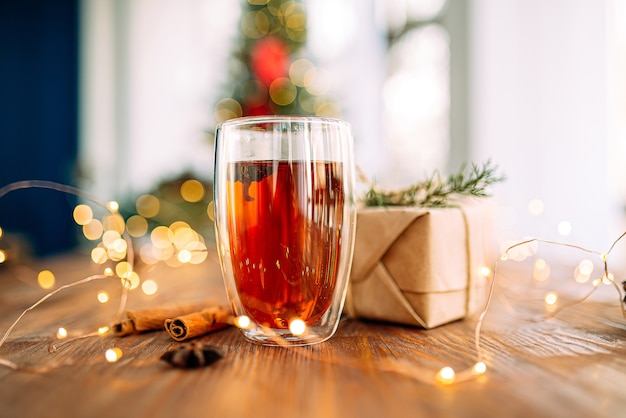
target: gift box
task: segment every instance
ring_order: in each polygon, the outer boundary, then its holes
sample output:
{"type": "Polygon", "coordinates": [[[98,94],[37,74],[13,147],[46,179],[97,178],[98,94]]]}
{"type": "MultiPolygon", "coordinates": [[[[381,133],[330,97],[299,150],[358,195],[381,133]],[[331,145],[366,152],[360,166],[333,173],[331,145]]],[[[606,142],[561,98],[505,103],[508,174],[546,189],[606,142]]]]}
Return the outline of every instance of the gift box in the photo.
{"type": "Polygon", "coordinates": [[[432,328],[463,318],[482,309],[486,302],[488,278],[483,267],[492,265],[494,252],[491,247],[493,236],[488,205],[473,200],[463,202],[456,207],[434,208],[408,207],[366,207],[358,210],[357,225],[353,263],[345,308],[346,313],[352,317],[432,328]]]}

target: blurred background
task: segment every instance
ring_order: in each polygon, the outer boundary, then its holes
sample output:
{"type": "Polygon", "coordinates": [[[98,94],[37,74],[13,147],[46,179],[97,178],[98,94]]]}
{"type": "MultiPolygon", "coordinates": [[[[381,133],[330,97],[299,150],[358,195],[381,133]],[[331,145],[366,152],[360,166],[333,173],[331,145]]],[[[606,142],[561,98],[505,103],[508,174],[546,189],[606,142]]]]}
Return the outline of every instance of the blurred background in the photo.
{"type": "MultiPolygon", "coordinates": [[[[213,129],[219,121],[244,114],[291,113],[328,115],[344,118],[353,125],[358,165],[371,181],[388,188],[404,187],[433,174],[457,171],[463,163],[493,161],[508,180],[493,189],[498,208],[494,218],[502,242],[530,236],[572,242],[603,251],[626,229],[626,2],[619,0],[268,0],[230,1],[209,0],[26,0],[0,3],[0,159],[0,187],[18,180],[43,179],[77,186],[103,200],[116,200],[132,207],[139,197],[166,193],[168,186],[195,179],[205,186],[201,198],[182,199],[190,203],[210,201],[213,155],[213,129]]],[[[46,255],[73,247],[77,239],[71,211],[76,199],[46,190],[19,190],[0,198],[0,232],[20,234],[36,254],[46,255]]]]}

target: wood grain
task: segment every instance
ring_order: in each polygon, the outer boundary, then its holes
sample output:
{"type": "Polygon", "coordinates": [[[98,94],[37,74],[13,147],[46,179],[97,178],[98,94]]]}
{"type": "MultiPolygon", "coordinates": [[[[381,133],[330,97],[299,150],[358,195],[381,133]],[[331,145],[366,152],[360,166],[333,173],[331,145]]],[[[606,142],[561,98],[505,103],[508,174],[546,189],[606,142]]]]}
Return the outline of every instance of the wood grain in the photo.
{"type": "MultiPolygon", "coordinates": [[[[423,383],[420,378],[431,376],[439,368],[448,364],[458,370],[472,364],[475,358],[473,335],[475,320],[471,318],[430,330],[347,319],[343,320],[335,337],[320,345],[290,349],[246,343],[236,329],[226,329],[198,338],[223,348],[225,357],[209,367],[195,370],[177,370],[158,359],[163,352],[180,346],[163,331],[136,334],[119,338],[111,336],[85,338],[65,345],[52,354],[47,351],[59,326],[64,326],[71,332],[87,332],[110,320],[117,310],[113,300],[104,306],[95,301],[95,292],[106,287],[114,300],[119,285],[112,280],[70,289],[29,312],[0,350],[0,356],[37,371],[33,372],[0,368],[0,417],[360,417],[455,416],[612,417],[623,416],[626,405],[626,321],[613,297],[589,301],[568,310],[550,321],[533,323],[508,316],[497,303],[488,311],[481,342],[489,368],[487,375],[468,382],[445,386],[423,383]],[[117,363],[108,363],[104,357],[105,349],[119,346],[125,354],[117,363]]],[[[41,262],[28,269],[4,268],[0,273],[0,330],[4,333],[20,312],[46,293],[32,282],[38,268],[51,268],[62,285],[93,273],[93,268],[81,257],[69,256],[41,262]]],[[[142,274],[158,282],[161,291],[151,298],[134,291],[129,296],[129,309],[208,298],[225,299],[217,266],[209,261],[201,266],[178,268],[161,267],[142,274]]]]}

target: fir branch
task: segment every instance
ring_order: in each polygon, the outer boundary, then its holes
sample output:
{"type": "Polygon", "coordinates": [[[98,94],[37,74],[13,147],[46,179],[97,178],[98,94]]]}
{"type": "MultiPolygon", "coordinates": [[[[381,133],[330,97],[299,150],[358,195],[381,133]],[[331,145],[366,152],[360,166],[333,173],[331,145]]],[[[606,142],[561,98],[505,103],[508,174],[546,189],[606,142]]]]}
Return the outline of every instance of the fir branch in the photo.
{"type": "Polygon", "coordinates": [[[373,184],[365,195],[365,206],[408,206],[441,207],[448,206],[452,197],[460,196],[489,197],[489,187],[505,180],[505,176],[497,173],[497,167],[492,164],[490,159],[486,163],[479,165],[472,163],[469,171],[464,164],[457,173],[450,174],[444,181],[437,171],[430,177],[405,189],[390,191],[378,190],[373,184]]]}

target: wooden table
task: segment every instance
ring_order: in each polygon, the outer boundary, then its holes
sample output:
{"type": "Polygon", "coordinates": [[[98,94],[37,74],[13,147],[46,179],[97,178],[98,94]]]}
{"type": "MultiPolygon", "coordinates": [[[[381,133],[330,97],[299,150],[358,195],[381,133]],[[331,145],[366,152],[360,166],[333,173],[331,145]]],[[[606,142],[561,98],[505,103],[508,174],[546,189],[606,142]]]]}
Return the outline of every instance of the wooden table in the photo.
{"type": "MultiPolygon", "coordinates": [[[[158,358],[162,353],[179,345],[164,332],[151,332],[119,338],[108,335],[84,338],[62,346],[54,354],[47,351],[59,327],[64,326],[72,336],[90,331],[112,319],[117,307],[119,283],[112,279],[95,281],[60,292],[26,314],[0,350],[0,356],[34,372],[0,367],[0,417],[404,417],[408,416],[535,417],[626,417],[626,324],[612,289],[609,297],[587,301],[546,322],[526,322],[506,315],[496,303],[490,308],[482,334],[482,343],[489,368],[487,374],[470,381],[446,386],[426,383],[415,377],[429,376],[445,364],[459,370],[474,362],[473,335],[475,320],[471,318],[431,330],[348,319],[343,320],[336,335],[324,344],[296,349],[261,346],[245,342],[236,329],[230,328],[198,338],[221,347],[226,356],[209,367],[191,370],[174,369],[158,358]],[[106,362],[104,355],[106,348],[120,347],[124,356],[114,364],[106,362]],[[111,302],[98,304],[95,294],[102,288],[110,292],[111,302]],[[417,367],[419,376],[407,368],[394,370],[391,366],[406,362],[417,367]]],[[[36,272],[46,267],[57,275],[57,287],[102,270],[87,263],[88,257],[72,255],[16,267],[2,266],[0,273],[0,329],[3,333],[23,310],[47,293],[36,286],[36,272]]],[[[161,291],[149,297],[136,290],[131,292],[126,309],[144,307],[208,296],[224,298],[218,266],[210,260],[197,267],[159,267],[142,274],[158,283],[161,291]]]]}

